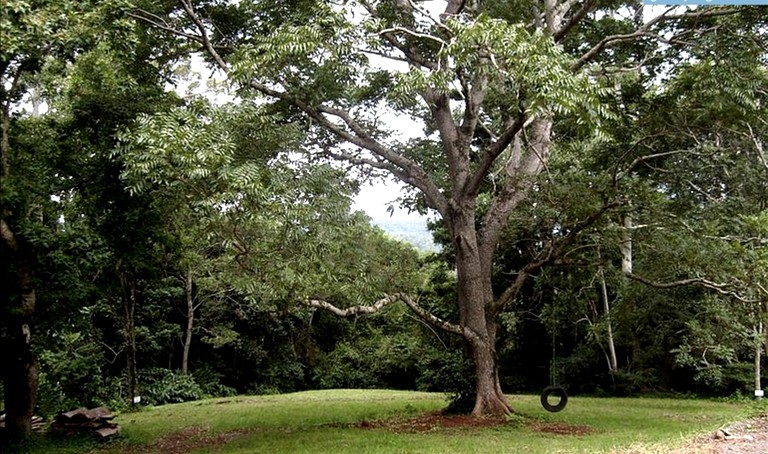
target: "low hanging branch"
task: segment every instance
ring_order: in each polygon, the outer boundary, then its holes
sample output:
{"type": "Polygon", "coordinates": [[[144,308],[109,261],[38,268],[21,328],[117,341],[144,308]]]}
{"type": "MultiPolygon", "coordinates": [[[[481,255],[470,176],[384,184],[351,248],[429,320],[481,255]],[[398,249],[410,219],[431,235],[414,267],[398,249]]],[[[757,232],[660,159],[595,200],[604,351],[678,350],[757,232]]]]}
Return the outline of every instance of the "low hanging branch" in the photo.
{"type": "Polygon", "coordinates": [[[312,299],[300,302],[300,304],[311,307],[327,310],[338,316],[347,317],[355,315],[372,314],[395,302],[402,301],[421,319],[433,326],[448,332],[460,335],[469,335],[463,327],[462,327],[439,318],[422,307],[412,298],[408,295],[403,293],[396,293],[387,296],[370,305],[363,305],[353,306],[346,308],[340,308],[324,300],[316,299],[312,299]]]}

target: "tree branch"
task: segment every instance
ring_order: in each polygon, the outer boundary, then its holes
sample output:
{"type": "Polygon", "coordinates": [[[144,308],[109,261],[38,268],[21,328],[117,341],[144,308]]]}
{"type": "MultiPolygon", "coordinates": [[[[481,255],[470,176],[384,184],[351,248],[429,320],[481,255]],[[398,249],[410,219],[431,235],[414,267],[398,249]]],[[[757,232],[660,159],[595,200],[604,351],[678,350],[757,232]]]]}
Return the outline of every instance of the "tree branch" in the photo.
{"type": "Polygon", "coordinates": [[[619,180],[626,176],[630,171],[638,165],[644,162],[652,159],[674,155],[684,153],[690,153],[692,150],[672,150],[674,151],[663,152],[641,156],[634,159],[629,165],[626,169],[616,172],[613,179],[614,183],[619,180]]]}
{"type": "Polygon", "coordinates": [[[470,196],[476,195],[479,191],[484,179],[496,160],[507,147],[511,144],[515,137],[522,129],[525,123],[525,115],[522,109],[519,116],[509,121],[505,129],[493,143],[488,148],[482,156],[480,163],[470,177],[464,191],[465,195],[470,196]]]}
{"type": "Polygon", "coordinates": [[[666,289],[674,288],[691,285],[698,285],[708,289],[713,290],[722,295],[732,297],[739,301],[747,303],[754,303],[760,300],[749,299],[744,297],[736,292],[728,289],[733,285],[725,283],[717,283],[700,277],[696,278],[691,278],[668,282],[657,282],[633,273],[625,273],[626,276],[631,279],[655,288],[666,289]]]}
{"type": "Polygon", "coordinates": [[[439,318],[429,312],[420,306],[408,295],[403,293],[395,293],[379,300],[371,305],[365,305],[353,306],[342,309],[326,301],[317,299],[311,299],[299,303],[308,306],[327,310],[338,316],[345,317],[356,315],[371,314],[378,312],[390,304],[400,301],[404,302],[419,318],[433,326],[448,332],[460,335],[464,335],[464,328],[439,318]]]}
{"type": "MultiPolygon", "coordinates": [[[[565,24],[558,30],[553,33],[553,39],[557,42],[561,41],[569,32],[574,27],[590,12],[593,10],[597,3],[597,0],[586,0],[579,10],[575,12],[565,24]]],[[[558,14],[564,15],[576,2],[575,0],[569,0],[561,4],[558,10],[558,14]]]]}
{"type": "MultiPolygon", "coordinates": [[[[436,70],[438,65],[434,62],[429,60],[418,52],[415,48],[406,45],[398,41],[395,35],[391,32],[380,32],[379,35],[390,45],[402,52],[407,62],[411,64],[432,70],[436,70]]],[[[361,1],[362,6],[364,7],[373,18],[380,18],[374,6],[367,1],[361,1]]]]}
{"type": "Polygon", "coordinates": [[[519,293],[528,277],[538,270],[547,265],[564,265],[571,264],[561,258],[567,254],[567,250],[578,237],[579,234],[602,218],[605,213],[620,205],[616,202],[603,204],[598,210],[570,227],[565,235],[559,238],[551,238],[546,247],[541,249],[534,259],[530,262],[521,270],[513,283],[504,291],[500,297],[493,302],[491,309],[493,314],[497,314],[503,310],[515,297],[519,293]]]}
{"type": "MultiPolygon", "coordinates": [[[[326,129],[338,137],[371,152],[397,167],[401,171],[393,171],[394,175],[402,181],[417,188],[423,192],[430,206],[442,215],[447,215],[447,200],[420,165],[399,153],[386,147],[371,137],[363,127],[344,110],[323,106],[314,109],[301,101],[281,93],[283,99],[288,100],[301,109],[326,129]],[[352,134],[330,121],[323,113],[335,116],[341,120],[352,130],[352,134]]],[[[389,171],[396,170],[389,166],[389,171]]],[[[373,166],[379,168],[385,168],[380,166],[373,166]]]]}
{"type": "Polygon", "coordinates": [[[675,7],[670,7],[663,13],[645,23],[633,32],[624,34],[611,35],[604,38],[580,57],[571,65],[571,70],[575,72],[589,62],[603,50],[616,44],[634,40],[642,36],[652,36],[656,38],[660,38],[658,35],[650,33],[651,27],[662,22],[686,19],[694,19],[708,17],[714,17],[735,14],[739,13],[739,9],[726,8],[706,9],[702,9],[675,15],[669,14],[675,7]]]}
{"type": "Polygon", "coordinates": [[[162,18],[156,15],[142,9],[138,9],[137,12],[128,12],[127,15],[135,19],[146,23],[152,26],[170,33],[179,36],[195,41],[203,45],[204,43],[200,36],[185,32],[172,27],[162,18]]]}
{"type": "Polygon", "coordinates": [[[193,8],[189,0],[180,0],[188,16],[193,22],[200,32],[199,38],[207,52],[214,60],[219,67],[219,68],[228,73],[228,65],[216,50],[209,38],[205,25],[200,17],[193,8]]]}
{"type": "Polygon", "coordinates": [[[481,252],[481,259],[487,262],[492,257],[502,230],[512,212],[527,196],[528,189],[533,185],[533,178],[544,168],[549,152],[550,131],[552,124],[551,120],[545,119],[536,119],[532,125],[533,132],[531,143],[529,143],[527,152],[523,154],[520,142],[516,145],[512,156],[507,164],[507,172],[506,183],[500,194],[494,198],[488,211],[484,217],[482,227],[478,233],[481,252]]]}

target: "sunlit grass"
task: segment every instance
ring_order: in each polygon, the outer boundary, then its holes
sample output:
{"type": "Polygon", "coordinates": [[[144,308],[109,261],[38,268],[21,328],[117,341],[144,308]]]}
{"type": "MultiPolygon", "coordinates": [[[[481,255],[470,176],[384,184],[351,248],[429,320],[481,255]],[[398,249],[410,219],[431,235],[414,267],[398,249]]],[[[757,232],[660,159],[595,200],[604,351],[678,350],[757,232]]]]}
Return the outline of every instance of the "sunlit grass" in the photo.
{"type": "Polygon", "coordinates": [[[423,432],[397,431],[386,427],[360,428],[360,421],[403,420],[443,408],[447,402],[442,394],[379,390],[327,390],[268,396],[243,396],[148,408],[139,412],[122,414],[116,420],[124,429],[119,439],[100,446],[82,444],[79,451],[63,444],[49,443],[36,447],[28,452],[82,452],[88,448],[101,453],[161,452],[156,442],[163,437],[191,428],[199,428],[209,440],[188,444],[191,452],[230,453],[367,453],[451,453],[523,452],[527,453],[664,452],[683,445],[697,435],[712,432],[723,425],[753,416],[768,408],[748,401],[681,400],[650,398],[633,399],[572,397],[566,409],[559,413],[549,413],[539,406],[538,396],[510,396],[510,402],[518,413],[502,426],[459,430],[439,429],[423,432]],[[588,430],[582,435],[558,435],[540,432],[535,426],[548,423],[567,424],[588,430]],[[209,441],[215,436],[222,436],[214,443],[209,441]]]}

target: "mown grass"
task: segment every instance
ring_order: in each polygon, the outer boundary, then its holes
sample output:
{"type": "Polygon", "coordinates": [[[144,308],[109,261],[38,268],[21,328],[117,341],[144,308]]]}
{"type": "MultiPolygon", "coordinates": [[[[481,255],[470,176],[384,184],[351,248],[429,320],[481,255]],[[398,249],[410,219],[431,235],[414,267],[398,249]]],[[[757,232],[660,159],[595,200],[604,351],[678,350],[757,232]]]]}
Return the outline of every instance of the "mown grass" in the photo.
{"type": "Polygon", "coordinates": [[[35,453],[124,453],[163,452],[157,440],[190,428],[200,428],[205,434],[190,433],[184,452],[215,453],[484,453],[490,452],[563,453],[627,452],[663,452],[683,445],[697,435],[714,431],[717,427],[754,416],[768,409],[767,405],[744,401],[720,401],[696,399],[622,398],[590,398],[572,397],[566,409],[559,413],[548,413],[539,406],[538,396],[509,396],[518,414],[512,417],[509,424],[493,427],[457,429],[437,429],[425,432],[394,430],[390,427],[360,428],[360,421],[402,420],[442,408],[447,404],[442,394],[379,390],[330,390],[305,392],[273,396],[246,396],[148,408],[139,412],[122,414],[116,420],[122,427],[121,438],[99,446],[86,440],[73,441],[44,439],[26,447],[24,452],[35,453]],[[539,431],[546,424],[571,425],[590,430],[581,435],[557,435],[539,431]],[[217,441],[210,442],[216,435],[222,435],[217,441]]]}

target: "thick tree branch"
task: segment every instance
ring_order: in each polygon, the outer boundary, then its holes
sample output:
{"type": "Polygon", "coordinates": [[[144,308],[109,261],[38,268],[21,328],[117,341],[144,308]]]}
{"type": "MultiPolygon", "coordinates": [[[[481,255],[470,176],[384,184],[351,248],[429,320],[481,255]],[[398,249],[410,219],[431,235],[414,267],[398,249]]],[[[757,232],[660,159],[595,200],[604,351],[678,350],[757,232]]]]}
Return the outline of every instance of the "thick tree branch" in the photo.
{"type": "Polygon", "coordinates": [[[570,226],[566,226],[567,233],[560,238],[551,238],[546,247],[542,248],[533,260],[526,265],[518,274],[513,283],[494,302],[490,309],[493,314],[498,314],[513,300],[520,291],[528,278],[534,273],[543,267],[549,265],[562,265],[573,264],[564,259],[570,247],[583,231],[593,225],[603,217],[606,212],[620,205],[616,202],[604,204],[596,211],[580,221],[570,226]]]}
{"type": "Polygon", "coordinates": [[[448,332],[460,335],[464,335],[464,328],[439,318],[420,306],[409,295],[402,293],[395,293],[379,300],[371,305],[364,305],[354,306],[342,309],[326,301],[317,299],[312,299],[300,302],[300,304],[330,311],[336,315],[343,317],[375,313],[381,310],[385,307],[393,303],[400,301],[404,302],[419,318],[433,326],[448,332]]]}
{"type": "Polygon", "coordinates": [[[463,89],[465,93],[464,100],[465,104],[462,122],[459,129],[466,142],[463,146],[469,147],[478,123],[482,106],[487,92],[487,77],[483,76],[478,76],[470,84],[464,84],[463,89]]]}
{"type": "MultiPolygon", "coordinates": [[[[266,95],[289,102],[303,111],[325,129],[340,138],[352,144],[369,151],[389,162],[402,171],[392,173],[398,178],[422,191],[431,207],[443,215],[447,214],[447,201],[439,189],[431,180],[429,176],[417,163],[386,147],[371,137],[364,128],[351,117],[348,112],[340,109],[324,106],[314,108],[292,95],[273,89],[255,81],[250,81],[249,86],[266,95]],[[350,128],[351,133],[344,128],[328,119],[326,114],[335,116],[350,128]]],[[[340,156],[344,156],[344,153],[335,152],[340,156]]]]}
{"type": "Polygon", "coordinates": [[[549,153],[550,133],[552,121],[548,119],[537,119],[532,124],[532,137],[527,147],[522,147],[522,138],[518,137],[515,147],[506,167],[507,174],[506,183],[500,194],[494,198],[488,211],[483,220],[483,224],[479,232],[479,237],[481,260],[488,265],[494,253],[502,230],[512,212],[527,196],[527,192],[533,184],[534,178],[544,168],[549,153]]]}
{"type": "Polygon", "coordinates": [[[446,7],[442,16],[440,17],[453,16],[459,14],[464,8],[466,0],[447,0],[446,3],[446,7]]]}
{"type": "MultiPolygon", "coordinates": [[[[365,129],[350,116],[348,112],[340,109],[323,106],[314,109],[298,99],[288,97],[294,104],[314,119],[328,131],[340,138],[369,151],[395,166],[398,169],[388,168],[395,176],[404,182],[417,188],[423,192],[430,206],[442,215],[447,215],[447,202],[444,195],[440,191],[420,165],[404,156],[386,147],[371,137],[365,129]],[[331,121],[324,114],[334,115],[345,123],[351,129],[352,134],[331,121]]],[[[385,168],[381,166],[373,166],[379,168],[385,168]]]]}
{"type": "MultiPolygon", "coordinates": [[[[417,163],[386,147],[374,139],[370,135],[348,112],[341,109],[325,106],[313,107],[297,97],[252,80],[248,85],[257,91],[268,96],[288,102],[297,107],[320,124],[324,128],[336,136],[348,142],[371,152],[389,162],[401,170],[393,172],[395,176],[408,184],[415,186],[424,193],[430,206],[443,215],[447,213],[447,202],[437,186],[432,182],[428,175],[417,163]],[[340,119],[352,132],[329,120],[326,115],[331,115],[340,119]]],[[[205,25],[188,0],[180,0],[187,14],[197,27],[200,34],[200,40],[208,53],[223,71],[228,72],[229,66],[216,50],[209,39],[205,25]]]]}
{"type": "Polygon", "coordinates": [[[463,191],[466,196],[473,197],[479,192],[483,182],[496,160],[502,153],[511,144],[515,137],[522,129],[525,124],[525,115],[522,109],[518,117],[509,120],[504,130],[499,136],[488,148],[483,154],[480,162],[478,166],[467,181],[467,184],[463,191]]]}
{"type": "Polygon", "coordinates": [[[471,138],[465,138],[456,125],[451,108],[449,95],[436,93],[430,90],[423,94],[429,105],[440,136],[442,146],[448,166],[448,170],[451,180],[451,184],[454,189],[454,197],[459,196],[459,192],[464,186],[469,176],[469,142],[471,138]]]}

